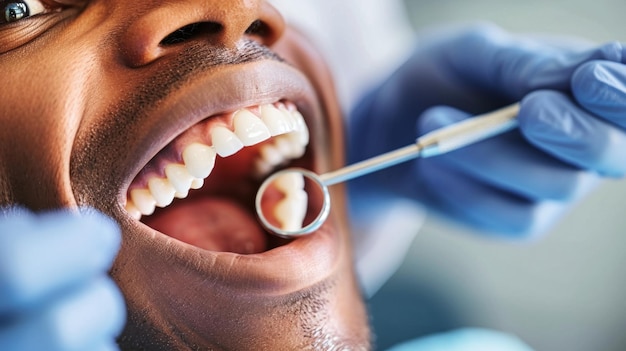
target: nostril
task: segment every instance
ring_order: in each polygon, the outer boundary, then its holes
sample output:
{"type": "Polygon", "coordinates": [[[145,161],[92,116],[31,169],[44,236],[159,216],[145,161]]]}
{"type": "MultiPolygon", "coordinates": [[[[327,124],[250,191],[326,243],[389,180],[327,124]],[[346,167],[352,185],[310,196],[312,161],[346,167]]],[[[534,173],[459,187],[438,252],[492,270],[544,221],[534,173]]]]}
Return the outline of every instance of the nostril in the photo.
{"type": "Polygon", "coordinates": [[[265,37],[270,34],[271,31],[268,25],[264,22],[260,20],[256,20],[246,29],[245,34],[252,36],[265,37]]]}
{"type": "Polygon", "coordinates": [[[208,35],[213,35],[221,33],[223,31],[223,27],[220,23],[214,22],[200,22],[187,25],[176,30],[165,37],[160,43],[161,46],[175,45],[176,44],[188,41],[197,37],[208,35]]]}

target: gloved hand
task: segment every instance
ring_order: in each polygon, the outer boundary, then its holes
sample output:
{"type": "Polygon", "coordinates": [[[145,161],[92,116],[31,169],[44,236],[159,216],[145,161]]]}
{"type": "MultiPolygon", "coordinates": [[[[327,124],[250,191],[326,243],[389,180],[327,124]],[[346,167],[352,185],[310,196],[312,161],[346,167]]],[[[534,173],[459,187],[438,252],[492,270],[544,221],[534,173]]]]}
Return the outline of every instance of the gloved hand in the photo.
{"type": "Polygon", "coordinates": [[[366,193],[378,193],[376,198],[401,196],[417,200],[444,215],[483,230],[511,236],[526,236],[544,232],[574,203],[597,184],[601,176],[622,177],[626,171],[626,50],[617,42],[591,48],[583,42],[516,38],[493,26],[482,25],[471,28],[421,36],[423,41],[414,54],[394,75],[363,99],[351,115],[349,131],[350,146],[349,161],[355,162],[414,142],[416,137],[429,131],[521,100],[518,130],[441,156],[407,163],[352,182],[349,192],[358,200],[366,193]]]}
{"type": "Polygon", "coordinates": [[[0,349],[5,351],[116,350],[115,337],[120,333],[125,321],[125,308],[122,295],[107,273],[120,246],[120,234],[117,225],[111,220],[92,210],[88,210],[81,215],[59,212],[42,215],[35,215],[25,210],[10,210],[10,213],[0,213],[0,349]]]}
{"type": "Polygon", "coordinates": [[[478,329],[465,329],[431,336],[398,345],[387,351],[474,351],[478,350],[483,351],[532,351],[528,346],[524,344],[516,338],[512,336],[493,331],[478,329]]]}

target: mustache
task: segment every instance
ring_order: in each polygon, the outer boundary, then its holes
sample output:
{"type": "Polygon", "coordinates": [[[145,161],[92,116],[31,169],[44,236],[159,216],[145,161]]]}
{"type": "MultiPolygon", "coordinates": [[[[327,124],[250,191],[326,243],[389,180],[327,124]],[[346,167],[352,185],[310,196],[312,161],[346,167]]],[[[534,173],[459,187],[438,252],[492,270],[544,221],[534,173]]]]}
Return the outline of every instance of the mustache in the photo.
{"type": "Polygon", "coordinates": [[[116,118],[137,116],[137,112],[154,105],[158,101],[189,81],[196,73],[208,71],[215,67],[248,63],[261,60],[273,60],[284,62],[282,58],[269,48],[251,40],[247,40],[236,48],[225,48],[213,47],[199,43],[190,46],[181,52],[176,59],[149,79],[147,79],[126,103],[123,103],[119,106],[132,106],[134,111],[118,111],[126,116],[116,116],[116,118]]]}

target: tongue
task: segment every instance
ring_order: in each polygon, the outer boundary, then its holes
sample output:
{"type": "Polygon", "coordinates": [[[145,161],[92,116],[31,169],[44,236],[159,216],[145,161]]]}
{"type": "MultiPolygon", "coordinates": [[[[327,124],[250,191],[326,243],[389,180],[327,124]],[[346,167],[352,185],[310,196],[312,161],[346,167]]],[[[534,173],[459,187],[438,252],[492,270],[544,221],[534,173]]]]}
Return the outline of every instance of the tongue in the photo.
{"type": "Polygon", "coordinates": [[[206,250],[247,254],[259,253],[267,250],[267,240],[265,234],[251,214],[235,202],[227,199],[204,198],[191,201],[186,201],[173,205],[159,213],[145,219],[145,224],[169,236],[184,242],[206,250]]]}

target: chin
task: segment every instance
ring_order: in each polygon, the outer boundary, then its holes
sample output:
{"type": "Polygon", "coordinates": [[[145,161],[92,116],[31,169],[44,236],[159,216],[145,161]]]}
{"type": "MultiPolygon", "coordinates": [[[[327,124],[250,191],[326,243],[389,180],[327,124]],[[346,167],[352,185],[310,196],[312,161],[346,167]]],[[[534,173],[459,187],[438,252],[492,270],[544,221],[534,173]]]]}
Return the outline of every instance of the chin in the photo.
{"type": "Polygon", "coordinates": [[[331,189],[333,207],[326,223],[316,233],[290,240],[270,236],[262,227],[254,214],[254,195],[263,178],[281,168],[296,166],[322,173],[343,165],[342,120],[329,75],[318,56],[295,31],[289,30],[272,48],[281,58],[263,58],[193,73],[149,106],[142,106],[131,124],[121,128],[95,127],[93,132],[76,143],[90,146],[73,157],[72,168],[78,203],[98,208],[116,219],[122,227],[123,245],[111,272],[127,300],[128,322],[118,341],[123,350],[364,350],[371,348],[367,315],[353,269],[350,239],[343,187],[336,186],[331,189]],[[88,161],[103,148],[115,167],[88,161]]]}

